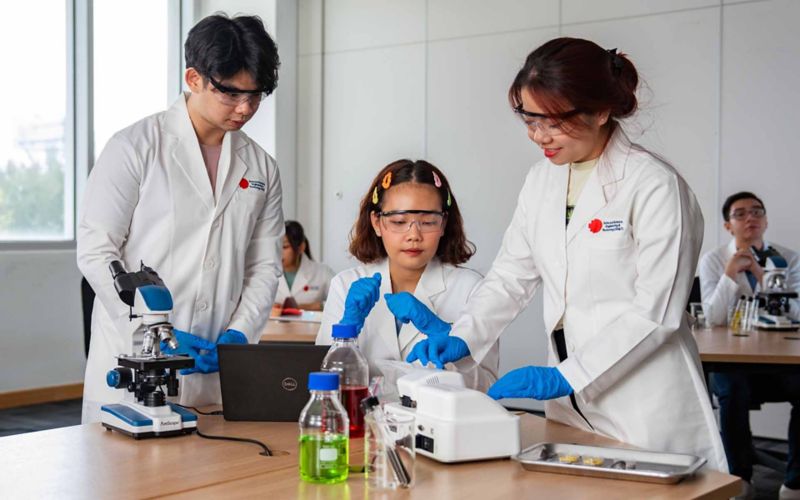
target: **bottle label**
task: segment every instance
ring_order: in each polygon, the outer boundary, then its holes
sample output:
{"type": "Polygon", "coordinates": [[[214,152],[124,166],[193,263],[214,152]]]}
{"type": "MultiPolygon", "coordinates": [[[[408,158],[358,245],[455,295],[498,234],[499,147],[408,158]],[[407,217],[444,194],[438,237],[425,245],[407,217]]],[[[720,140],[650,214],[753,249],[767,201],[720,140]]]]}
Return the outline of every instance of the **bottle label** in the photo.
{"type": "Polygon", "coordinates": [[[319,452],[319,460],[322,462],[331,462],[336,461],[337,457],[337,448],[328,448],[322,447],[319,452]]]}

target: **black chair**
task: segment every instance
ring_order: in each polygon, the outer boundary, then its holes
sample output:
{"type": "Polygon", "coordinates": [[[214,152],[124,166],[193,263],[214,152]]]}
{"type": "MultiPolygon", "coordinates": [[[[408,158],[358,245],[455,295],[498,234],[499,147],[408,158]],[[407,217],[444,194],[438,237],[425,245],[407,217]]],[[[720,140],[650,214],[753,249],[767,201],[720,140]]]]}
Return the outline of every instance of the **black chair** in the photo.
{"type": "Polygon", "coordinates": [[[91,322],[94,299],[95,299],[95,293],[85,277],[81,279],[81,298],[83,317],[84,345],[87,358],[89,351],[91,335],[91,322]]]}
{"type": "Polygon", "coordinates": [[[694,303],[698,303],[702,302],[702,298],[701,293],[699,277],[695,276],[693,281],[692,286],[689,297],[686,307],[687,312],[691,311],[690,310],[689,304],[694,303]]]}

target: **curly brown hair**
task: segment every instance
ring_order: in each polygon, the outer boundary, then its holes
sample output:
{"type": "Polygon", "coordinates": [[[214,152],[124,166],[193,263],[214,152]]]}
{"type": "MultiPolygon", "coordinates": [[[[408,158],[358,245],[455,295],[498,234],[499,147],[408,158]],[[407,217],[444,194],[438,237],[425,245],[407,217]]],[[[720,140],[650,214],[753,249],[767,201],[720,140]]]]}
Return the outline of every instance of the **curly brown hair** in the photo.
{"type": "Polygon", "coordinates": [[[384,194],[392,186],[408,182],[433,185],[439,194],[442,204],[442,209],[447,215],[444,233],[439,242],[436,255],[443,263],[458,265],[467,262],[474,254],[476,250],[474,244],[467,240],[464,230],[462,217],[456,199],[451,190],[446,176],[435,166],[424,160],[412,161],[404,158],[390,163],[381,170],[371,183],[368,191],[361,201],[358,217],[351,232],[349,250],[351,254],[363,263],[372,263],[387,257],[386,251],[380,238],[374,232],[371,221],[371,213],[380,212],[384,194]],[[391,172],[391,185],[387,188],[383,188],[382,181],[391,172]],[[373,204],[373,196],[377,189],[378,204],[373,204]],[[441,186],[436,186],[435,175],[439,178],[441,186]],[[450,206],[445,206],[449,195],[450,206]]]}

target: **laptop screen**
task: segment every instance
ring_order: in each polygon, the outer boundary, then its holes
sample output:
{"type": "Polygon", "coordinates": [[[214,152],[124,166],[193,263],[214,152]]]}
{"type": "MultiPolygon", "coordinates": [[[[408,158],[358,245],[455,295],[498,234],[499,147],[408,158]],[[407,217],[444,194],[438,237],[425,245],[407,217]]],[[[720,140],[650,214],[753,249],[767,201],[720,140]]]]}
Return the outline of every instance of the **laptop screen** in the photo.
{"type": "Polygon", "coordinates": [[[308,374],[319,370],[330,346],[319,346],[307,343],[270,342],[261,344],[220,344],[218,347],[223,413],[225,420],[252,421],[298,421],[300,413],[310,396],[307,386],[308,374]]]}

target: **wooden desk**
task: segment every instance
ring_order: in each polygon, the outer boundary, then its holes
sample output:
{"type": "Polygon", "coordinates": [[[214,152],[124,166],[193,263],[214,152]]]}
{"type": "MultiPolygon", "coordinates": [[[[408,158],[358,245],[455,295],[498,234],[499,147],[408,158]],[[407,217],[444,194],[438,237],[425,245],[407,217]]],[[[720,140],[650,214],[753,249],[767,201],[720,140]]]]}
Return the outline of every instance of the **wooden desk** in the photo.
{"type": "MultiPolygon", "coordinates": [[[[118,433],[105,431],[98,423],[0,438],[0,487],[4,498],[134,498],[164,496],[175,498],[251,498],[268,494],[270,498],[365,498],[366,494],[363,475],[355,474],[345,483],[338,485],[313,485],[300,482],[296,461],[297,425],[292,423],[225,422],[221,416],[199,418],[199,427],[205,433],[257,438],[276,450],[287,451],[286,456],[260,457],[258,447],[250,444],[204,440],[195,435],[166,439],[135,441],[118,433]]],[[[444,465],[417,455],[416,484],[412,489],[390,495],[369,491],[369,497],[434,498],[514,498],[536,496],[543,498],[728,498],[739,493],[740,483],[737,477],[713,471],[703,471],[693,478],[676,485],[663,485],[529,472],[512,460],[499,460],[453,465],[444,465]]],[[[522,440],[524,447],[542,441],[562,441],[586,444],[621,445],[611,440],[526,414],[522,418],[522,440]]],[[[351,440],[351,462],[363,461],[363,440],[351,440]]]]}
{"type": "Polygon", "coordinates": [[[715,327],[711,329],[697,329],[693,331],[699,350],[702,363],[725,363],[771,365],[785,365],[800,364],[800,332],[775,332],[755,330],[741,333],[748,336],[735,336],[733,332],[724,327],[715,327]]]}
{"type": "Polygon", "coordinates": [[[261,342],[280,341],[305,342],[314,343],[316,338],[317,333],[320,327],[319,323],[308,322],[282,321],[270,318],[262,334],[261,342]]]}

